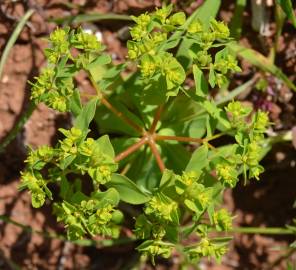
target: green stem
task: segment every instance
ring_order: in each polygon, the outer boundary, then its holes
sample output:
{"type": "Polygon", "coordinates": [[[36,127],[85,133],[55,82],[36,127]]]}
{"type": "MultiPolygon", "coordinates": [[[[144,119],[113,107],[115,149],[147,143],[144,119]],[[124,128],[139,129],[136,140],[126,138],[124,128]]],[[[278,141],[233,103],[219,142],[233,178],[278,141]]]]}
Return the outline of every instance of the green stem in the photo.
{"type": "Polygon", "coordinates": [[[296,233],[286,228],[276,227],[269,227],[265,228],[259,227],[235,227],[237,228],[233,228],[230,232],[235,233],[254,234],[262,234],[281,235],[292,235],[296,233]]]}
{"type": "Polygon", "coordinates": [[[2,72],[6,61],[10,51],[17,39],[23,28],[27,22],[28,20],[34,12],[34,10],[33,9],[29,9],[21,19],[17,25],[6,45],[1,57],[0,64],[0,80],[1,78],[2,72]]]}
{"type": "Polygon", "coordinates": [[[36,105],[31,101],[29,104],[29,106],[26,112],[23,113],[20,118],[16,124],[11,130],[8,134],[3,140],[0,144],[0,153],[2,153],[5,149],[8,144],[14,139],[23,127],[32,114],[34,110],[36,107],[36,105]]]}

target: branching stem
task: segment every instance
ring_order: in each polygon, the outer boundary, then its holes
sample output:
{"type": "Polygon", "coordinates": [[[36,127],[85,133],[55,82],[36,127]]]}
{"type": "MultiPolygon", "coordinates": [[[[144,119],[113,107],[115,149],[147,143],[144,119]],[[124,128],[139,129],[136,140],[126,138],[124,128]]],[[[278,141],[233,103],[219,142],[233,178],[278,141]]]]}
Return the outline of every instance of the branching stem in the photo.
{"type": "Polygon", "coordinates": [[[115,161],[118,162],[123,159],[125,158],[137,150],[143,145],[148,142],[147,137],[142,137],[138,142],[127,148],[127,149],[120,153],[115,157],[115,161]]]}
{"type": "Polygon", "coordinates": [[[104,105],[118,117],[135,130],[141,134],[143,133],[143,128],[138,125],[130,119],[123,114],[123,113],[119,111],[103,96],[100,99],[101,103],[104,105]]]}
{"type": "Polygon", "coordinates": [[[104,95],[105,94],[101,92],[96,83],[90,72],[88,74],[93,86],[94,87],[101,102],[104,105],[118,117],[135,130],[141,134],[143,133],[143,128],[137,124],[129,118],[125,116],[122,112],[118,111],[106,98],[104,95]]]}
{"type": "Polygon", "coordinates": [[[148,141],[148,143],[154,156],[161,171],[162,173],[165,169],[165,166],[163,161],[157,148],[155,142],[152,138],[149,138],[148,141]]]}
{"type": "Polygon", "coordinates": [[[157,134],[154,136],[155,140],[171,140],[185,142],[192,142],[201,143],[205,141],[204,139],[198,138],[185,137],[173,136],[157,135],[157,134]]]}
{"type": "Polygon", "coordinates": [[[157,110],[156,111],[152,124],[149,130],[149,133],[152,134],[156,131],[157,124],[160,119],[162,111],[163,111],[163,106],[159,106],[157,110]]]}

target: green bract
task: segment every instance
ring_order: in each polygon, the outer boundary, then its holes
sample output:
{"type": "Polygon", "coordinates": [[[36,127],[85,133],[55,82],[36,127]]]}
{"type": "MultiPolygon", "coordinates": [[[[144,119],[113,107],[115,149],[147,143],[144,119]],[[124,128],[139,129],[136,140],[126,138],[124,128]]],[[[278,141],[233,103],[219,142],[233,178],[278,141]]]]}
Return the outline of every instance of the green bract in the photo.
{"type": "Polygon", "coordinates": [[[229,232],[232,228],[232,216],[221,206],[221,196],[225,188],[234,188],[239,181],[241,173],[246,181],[253,177],[257,179],[264,168],[258,163],[262,157],[261,149],[264,144],[264,134],[269,124],[268,115],[262,111],[255,112],[237,101],[230,102],[225,108],[218,106],[211,94],[211,88],[227,85],[230,74],[240,71],[234,55],[230,54],[227,47],[230,41],[228,27],[222,22],[194,17],[187,18],[183,12],[173,14],[171,4],[150,14],[146,13],[132,18],[136,24],[131,28],[132,40],[128,42],[128,63],[139,69],[127,77],[121,76],[127,64],[114,65],[110,57],[102,52],[102,44],[92,35],[81,30],[57,29],[49,37],[50,48],[45,51],[49,63],[32,85],[32,98],[36,103],[43,102],[54,110],[71,112],[74,118],[71,130],[59,129],[63,136],[55,147],[45,146],[30,151],[26,162],[27,166],[22,175],[22,188],[27,188],[31,194],[33,207],[40,207],[48,200],[54,201],[54,213],[65,226],[69,239],[73,240],[100,235],[111,237],[119,237],[125,210],[124,204],[142,206],[135,211],[133,231],[135,238],[143,242],[136,249],[154,262],[156,255],[168,258],[176,247],[185,254],[184,258],[195,261],[203,257],[213,257],[219,260],[226,251],[230,238],[212,236],[212,232],[229,232]],[[97,92],[83,105],[80,99],[81,92],[75,87],[74,78],[79,71],[85,71],[97,92]],[[223,135],[235,138],[232,144],[216,147],[210,142],[223,135]],[[191,245],[182,245],[190,234],[195,234],[198,240],[191,245]],[[89,126],[93,119],[99,128],[89,133],[89,126]],[[183,144],[187,142],[192,144],[191,150],[183,144]],[[178,51],[185,46],[186,53],[178,51]],[[56,193],[52,196],[53,187],[56,193]]]}

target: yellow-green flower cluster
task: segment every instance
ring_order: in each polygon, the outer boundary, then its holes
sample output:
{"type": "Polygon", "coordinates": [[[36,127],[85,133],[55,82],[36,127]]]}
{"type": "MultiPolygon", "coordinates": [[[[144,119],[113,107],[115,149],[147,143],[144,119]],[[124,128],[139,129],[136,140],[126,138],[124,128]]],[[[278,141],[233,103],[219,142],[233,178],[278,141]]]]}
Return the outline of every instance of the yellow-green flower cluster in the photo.
{"type": "Polygon", "coordinates": [[[97,40],[96,36],[85,32],[80,27],[77,31],[72,31],[68,28],[62,29],[58,28],[52,32],[49,38],[50,47],[45,50],[45,55],[49,63],[47,68],[44,69],[39,76],[35,78],[36,82],[32,83],[32,93],[31,98],[36,103],[44,102],[49,107],[61,112],[65,112],[70,110],[70,102],[75,88],[73,78],[78,71],[82,69],[87,69],[90,63],[98,56],[102,49],[101,43],[97,40]],[[79,50],[79,54],[72,52],[79,50]]]}
{"type": "Polygon", "coordinates": [[[198,245],[186,248],[186,252],[190,260],[194,261],[198,261],[203,257],[213,257],[217,260],[220,261],[222,256],[226,253],[227,249],[225,243],[221,244],[222,243],[216,243],[205,236],[204,238],[202,238],[198,245]]]}
{"type": "Polygon", "coordinates": [[[228,211],[224,208],[214,213],[214,223],[218,231],[230,231],[232,228],[232,218],[228,211]]]}
{"type": "Polygon", "coordinates": [[[54,210],[58,217],[58,221],[64,222],[67,229],[68,239],[73,240],[82,239],[84,235],[88,233],[92,235],[104,235],[108,236],[117,237],[119,232],[118,227],[112,222],[113,214],[114,210],[113,205],[109,204],[102,205],[101,201],[94,199],[81,200],[80,204],[71,203],[65,201],[60,204],[56,203],[54,210]]]}
{"type": "Polygon", "coordinates": [[[22,189],[27,188],[31,194],[31,199],[33,208],[38,208],[42,206],[45,202],[46,197],[47,197],[52,200],[52,195],[50,191],[47,187],[46,184],[47,186],[48,181],[46,181],[38,171],[32,172],[34,171],[26,171],[21,173],[21,183],[20,188],[22,189]]]}
{"type": "Polygon", "coordinates": [[[235,187],[238,180],[238,175],[237,168],[236,164],[228,163],[229,162],[224,162],[217,165],[216,170],[218,178],[225,186],[233,188],[234,187],[235,187]]]}

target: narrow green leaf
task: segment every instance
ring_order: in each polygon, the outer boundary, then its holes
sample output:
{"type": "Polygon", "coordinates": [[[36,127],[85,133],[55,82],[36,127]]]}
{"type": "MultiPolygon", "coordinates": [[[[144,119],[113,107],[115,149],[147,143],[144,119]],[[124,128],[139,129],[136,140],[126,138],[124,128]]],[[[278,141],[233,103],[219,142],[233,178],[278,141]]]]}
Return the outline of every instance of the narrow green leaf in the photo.
{"type": "Polygon", "coordinates": [[[111,187],[115,188],[118,192],[120,196],[120,199],[125,202],[128,203],[136,205],[138,204],[142,204],[150,200],[150,196],[149,196],[140,190],[138,186],[128,178],[125,176],[118,174],[113,174],[112,177],[111,181],[106,184],[107,187],[111,187]]]}
{"type": "Polygon", "coordinates": [[[235,53],[263,71],[268,72],[280,79],[290,88],[296,91],[296,87],[289,79],[281,70],[280,68],[273,64],[264,56],[258,52],[252,49],[244,47],[245,46],[240,45],[234,42],[230,44],[229,43],[228,48],[235,53]]]}
{"type": "Polygon", "coordinates": [[[95,98],[91,100],[84,106],[83,107],[80,114],[77,117],[74,122],[74,126],[77,128],[78,128],[83,131],[87,131],[90,123],[94,117],[96,109],[98,99],[96,98],[95,98]]]}
{"type": "Polygon", "coordinates": [[[290,0],[276,0],[277,4],[279,4],[283,10],[286,14],[289,20],[291,20],[291,21],[295,28],[296,28],[296,18],[293,8],[292,1],[290,0]]]}
{"type": "Polygon", "coordinates": [[[239,40],[240,36],[241,36],[243,19],[243,13],[246,7],[247,1],[248,0],[236,0],[236,3],[234,13],[230,23],[230,35],[237,40],[239,40]]]}
{"type": "Polygon", "coordinates": [[[103,20],[113,20],[111,21],[117,20],[128,21],[132,21],[132,20],[129,15],[115,14],[110,13],[104,14],[96,13],[92,13],[90,14],[81,14],[74,16],[66,16],[66,17],[50,19],[49,21],[51,22],[55,22],[57,24],[79,24],[89,22],[97,22],[103,20]]]}
{"type": "Polygon", "coordinates": [[[1,79],[3,68],[8,56],[10,51],[17,39],[23,28],[28,20],[34,12],[34,10],[33,9],[29,9],[21,19],[18,23],[16,27],[10,37],[6,45],[1,57],[0,64],[0,79],[1,79]]]}

